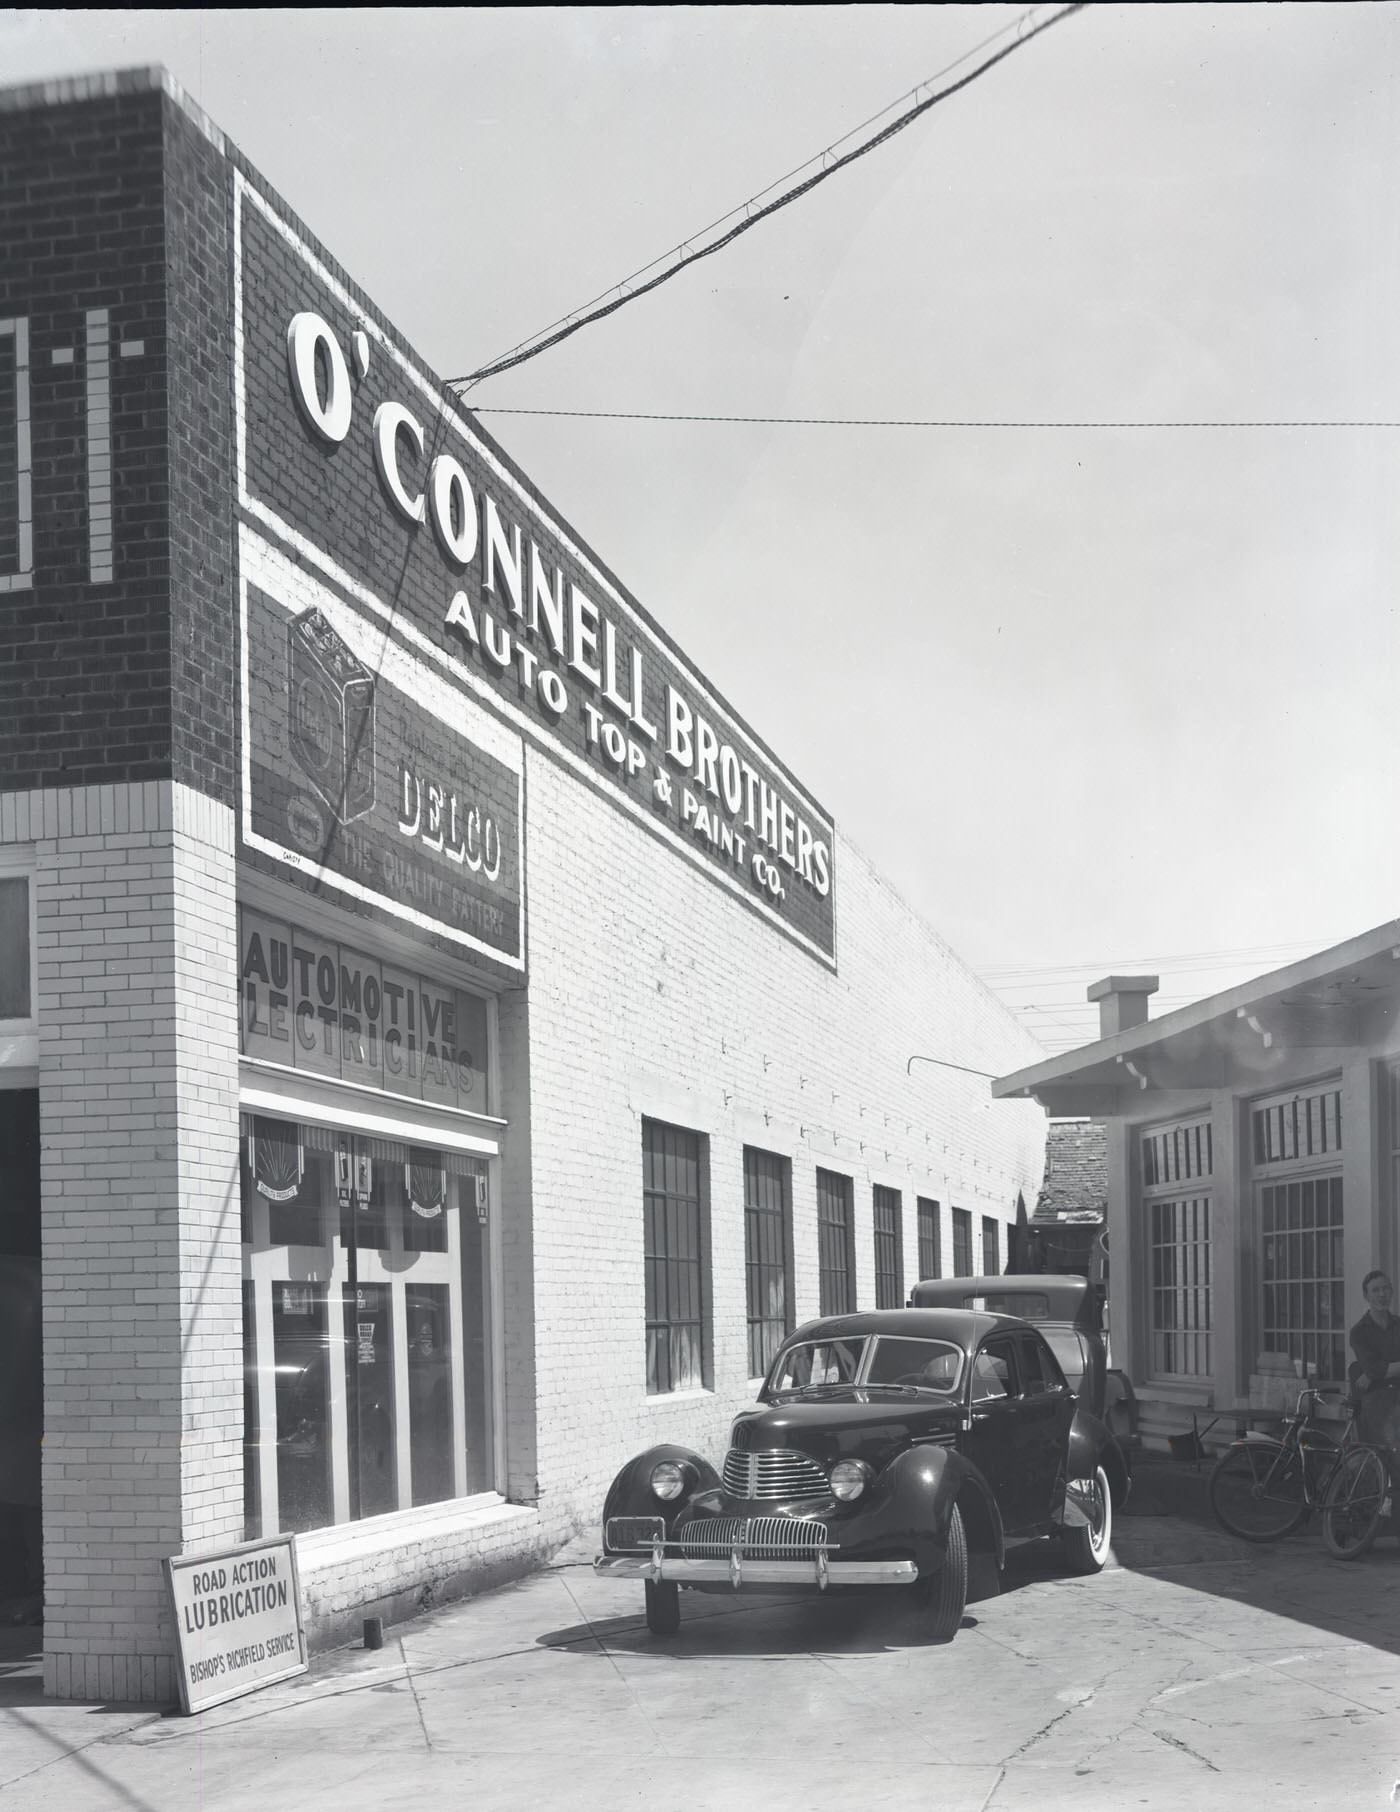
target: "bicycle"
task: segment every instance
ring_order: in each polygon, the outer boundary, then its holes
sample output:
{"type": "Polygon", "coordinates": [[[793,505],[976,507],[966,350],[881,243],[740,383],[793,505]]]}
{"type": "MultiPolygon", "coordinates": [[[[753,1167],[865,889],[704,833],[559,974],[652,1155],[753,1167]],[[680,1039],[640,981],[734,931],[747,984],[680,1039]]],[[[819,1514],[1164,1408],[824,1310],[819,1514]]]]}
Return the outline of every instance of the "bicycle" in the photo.
{"type": "Polygon", "coordinates": [[[1389,1506],[1389,1467],[1386,1452],[1359,1441],[1354,1410],[1340,1444],[1311,1422],[1313,1404],[1340,1393],[1305,1385],[1279,1437],[1252,1431],[1234,1442],[1221,1455],[1210,1475],[1209,1496],[1215,1517],[1228,1532],[1254,1543],[1272,1542],[1296,1531],[1314,1510],[1322,1511],[1323,1540],[1336,1558],[1355,1559],[1369,1547],[1389,1506]]]}
{"type": "Polygon", "coordinates": [[[1322,1535],[1329,1552],[1339,1559],[1357,1559],[1371,1547],[1382,1524],[1391,1513],[1391,1451],[1385,1448],[1361,1442],[1357,1434],[1360,1399],[1350,1399],[1351,1417],[1348,1434],[1323,1490],[1322,1535]]]}

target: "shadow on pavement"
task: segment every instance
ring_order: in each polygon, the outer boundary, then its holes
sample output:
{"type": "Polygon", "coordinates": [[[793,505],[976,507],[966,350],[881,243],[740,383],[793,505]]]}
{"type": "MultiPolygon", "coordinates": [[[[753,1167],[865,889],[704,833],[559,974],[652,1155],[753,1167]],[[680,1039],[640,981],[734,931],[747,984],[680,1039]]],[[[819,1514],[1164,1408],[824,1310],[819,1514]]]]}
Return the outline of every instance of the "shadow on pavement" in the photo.
{"type": "MultiPolygon", "coordinates": [[[[675,1636],[659,1638],[649,1634],[642,1614],[617,1617],[546,1632],[536,1638],[538,1646],[596,1656],[625,1653],[643,1658],[784,1656],[796,1652],[816,1651],[826,1654],[882,1653],[919,1646],[941,1647],[927,1634],[915,1607],[891,1603],[891,1593],[824,1599],[747,1596],[736,1601],[690,1592],[684,1594],[681,1627],[675,1636]]],[[[960,1627],[975,1628],[977,1618],[969,1612],[960,1627]]]]}
{"type": "Polygon", "coordinates": [[[1319,1516],[1312,1515],[1297,1532],[1275,1543],[1252,1544],[1229,1534],[1217,1523],[1209,1504],[1210,1461],[1197,1468],[1151,1454],[1138,1459],[1129,1506],[1119,1515],[1114,1534],[1114,1558],[1122,1569],[1170,1580],[1173,1586],[1287,1618],[1294,1623],[1400,1655],[1400,1632],[1391,1601],[1400,1565],[1400,1551],[1393,1533],[1383,1533],[1372,1550],[1358,1560],[1342,1561],[1331,1557],[1322,1544],[1319,1516]]]}
{"type": "MultiPolygon", "coordinates": [[[[1210,1462],[1197,1468],[1152,1454],[1138,1457],[1130,1503],[1116,1516],[1112,1556],[1117,1570],[1153,1576],[1181,1589],[1287,1618],[1294,1623],[1400,1655],[1400,1625],[1389,1602],[1400,1567],[1400,1545],[1388,1534],[1360,1561],[1335,1561],[1322,1546],[1318,1517],[1311,1517],[1298,1533],[1274,1544],[1248,1544],[1221,1529],[1209,1504],[1210,1462]]],[[[918,1609],[900,1595],[879,1591],[818,1599],[804,1595],[761,1597],[684,1593],[681,1629],[675,1637],[655,1638],[646,1630],[638,1583],[636,1614],[549,1631],[535,1638],[539,1646],[585,1654],[626,1653],[641,1657],[781,1655],[813,1650],[831,1654],[875,1653],[936,1644],[922,1631],[918,1609]]],[[[1010,1551],[998,1591],[978,1590],[961,1628],[976,1627],[979,1601],[1058,1581],[1092,1592],[1095,1581],[1067,1576],[1058,1543],[1039,1540],[1010,1551]]]]}

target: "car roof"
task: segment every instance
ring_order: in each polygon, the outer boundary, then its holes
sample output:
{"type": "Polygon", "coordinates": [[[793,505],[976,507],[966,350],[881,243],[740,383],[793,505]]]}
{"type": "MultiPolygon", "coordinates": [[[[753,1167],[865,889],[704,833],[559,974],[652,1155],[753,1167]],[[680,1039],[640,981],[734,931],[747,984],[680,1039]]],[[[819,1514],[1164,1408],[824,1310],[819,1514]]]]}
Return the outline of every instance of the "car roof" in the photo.
{"type": "Polygon", "coordinates": [[[920,1307],[982,1307],[981,1299],[991,1298],[1001,1313],[1013,1313],[1036,1324],[1055,1323],[1071,1324],[1087,1331],[1097,1331],[1102,1323],[1098,1294],[1083,1277],[1074,1274],[1008,1274],[920,1280],[910,1289],[910,1304],[920,1307]]]}
{"type": "Polygon", "coordinates": [[[859,1338],[874,1335],[914,1338],[941,1339],[966,1347],[971,1345],[997,1326],[1015,1328],[1029,1325],[1022,1318],[986,1311],[944,1307],[933,1308],[916,1307],[896,1309],[864,1311],[820,1318],[798,1328],[788,1340],[859,1338]]]}

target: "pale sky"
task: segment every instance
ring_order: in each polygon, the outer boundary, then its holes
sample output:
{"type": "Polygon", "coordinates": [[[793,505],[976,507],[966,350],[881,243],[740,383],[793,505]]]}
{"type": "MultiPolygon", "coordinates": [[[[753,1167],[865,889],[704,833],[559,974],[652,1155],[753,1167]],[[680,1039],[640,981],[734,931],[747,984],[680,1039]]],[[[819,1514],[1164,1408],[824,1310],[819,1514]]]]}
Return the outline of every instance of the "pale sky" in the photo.
{"type": "MultiPolygon", "coordinates": [[[[1400,915],[1400,845],[1392,829],[1400,428],[841,428],[515,417],[507,408],[1031,422],[1400,422],[1400,6],[1092,6],[1053,28],[813,193],[617,315],[471,393],[485,425],[918,912],[1056,1048],[1095,1032],[1082,990],[1110,966],[1161,969],[1161,1011],[1400,915]]],[[[256,165],[440,375],[467,373],[692,236],[1017,18],[1023,8],[948,6],[0,13],[0,82],[161,61],[256,165]]]]}

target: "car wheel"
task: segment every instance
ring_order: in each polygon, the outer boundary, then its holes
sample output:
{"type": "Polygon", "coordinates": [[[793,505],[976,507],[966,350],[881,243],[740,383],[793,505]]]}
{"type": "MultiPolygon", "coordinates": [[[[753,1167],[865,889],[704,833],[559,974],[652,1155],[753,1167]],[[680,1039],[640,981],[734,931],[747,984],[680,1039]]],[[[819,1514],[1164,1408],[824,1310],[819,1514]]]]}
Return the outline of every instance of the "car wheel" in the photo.
{"type": "Polygon", "coordinates": [[[1112,1502],[1106,1473],[1101,1465],[1096,1471],[1092,1480],[1075,1481],[1091,1521],[1086,1526],[1068,1527],[1063,1530],[1063,1542],[1070,1570],[1076,1574],[1089,1575],[1101,1571],[1109,1558],[1112,1529],[1112,1502]]]}
{"type": "Polygon", "coordinates": [[[919,1588],[924,1597],[933,1639],[937,1642],[950,1642],[960,1626],[966,1605],[968,1585],[968,1555],[965,1532],[960,1512],[955,1503],[950,1513],[943,1564],[939,1572],[919,1588]]]}
{"type": "Polygon", "coordinates": [[[668,1636],[676,1634],[680,1626],[679,1588],[675,1582],[646,1580],[644,1584],[647,1628],[655,1636],[668,1636]]]}

